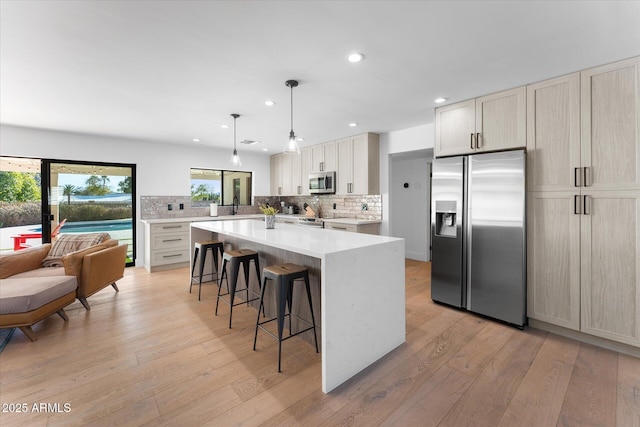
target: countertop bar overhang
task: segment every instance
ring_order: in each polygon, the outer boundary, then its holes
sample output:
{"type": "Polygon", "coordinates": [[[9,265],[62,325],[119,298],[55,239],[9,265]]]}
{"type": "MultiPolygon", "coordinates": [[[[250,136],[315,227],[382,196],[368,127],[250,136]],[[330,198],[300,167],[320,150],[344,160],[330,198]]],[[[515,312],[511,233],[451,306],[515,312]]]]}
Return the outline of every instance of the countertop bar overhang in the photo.
{"type": "Polygon", "coordinates": [[[404,239],[391,237],[303,227],[278,223],[275,229],[266,229],[264,222],[253,220],[196,222],[191,225],[191,248],[194,241],[211,238],[213,234],[222,237],[227,236],[296,254],[319,259],[321,266],[321,281],[320,285],[321,305],[322,391],[328,393],[405,342],[405,278],[404,239]]]}

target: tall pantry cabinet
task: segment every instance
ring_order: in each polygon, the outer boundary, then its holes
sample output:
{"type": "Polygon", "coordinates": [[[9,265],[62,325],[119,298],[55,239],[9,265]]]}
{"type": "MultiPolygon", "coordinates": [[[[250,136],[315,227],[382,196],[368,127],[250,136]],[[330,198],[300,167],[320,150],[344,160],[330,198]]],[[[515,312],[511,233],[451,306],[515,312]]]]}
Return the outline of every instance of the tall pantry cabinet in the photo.
{"type": "Polygon", "coordinates": [[[528,212],[528,317],[634,346],[640,345],[640,57],[527,86],[528,212]]]}

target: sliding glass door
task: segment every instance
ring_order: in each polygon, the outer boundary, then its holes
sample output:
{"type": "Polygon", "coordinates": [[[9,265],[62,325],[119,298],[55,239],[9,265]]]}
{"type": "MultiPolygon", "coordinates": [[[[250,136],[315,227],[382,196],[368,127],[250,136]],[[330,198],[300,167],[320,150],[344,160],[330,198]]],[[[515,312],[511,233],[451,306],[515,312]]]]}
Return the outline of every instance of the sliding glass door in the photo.
{"type": "Polygon", "coordinates": [[[124,164],[52,160],[42,160],[42,194],[44,219],[42,225],[43,242],[50,241],[50,236],[54,237],[59,233],[75,233],[108,232],[111,237],[129,245],[127,257],[127,266],[134,265],[135,243],[135,165],[124,164]]]}

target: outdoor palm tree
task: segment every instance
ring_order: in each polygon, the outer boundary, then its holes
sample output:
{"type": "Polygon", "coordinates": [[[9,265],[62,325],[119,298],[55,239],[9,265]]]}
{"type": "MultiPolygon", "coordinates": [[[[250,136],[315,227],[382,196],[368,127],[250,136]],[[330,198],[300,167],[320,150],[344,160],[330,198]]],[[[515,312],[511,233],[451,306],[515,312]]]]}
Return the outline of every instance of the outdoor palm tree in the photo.
{"type": "Polygon", "coordinates": [[[103,188],[107,189],[107,182],[110,182],[110,178],[107,176],[101,176],[101,177],[103,184],[103,188]]]}
{"type": "Polygon", "coordinates": [[[63,186],[63,195],[67,196],[68,204],[69,206],[70,204],[70,196],[76,194],[77,190],[77,189],[74,185],[68,184],[63,186]]]}

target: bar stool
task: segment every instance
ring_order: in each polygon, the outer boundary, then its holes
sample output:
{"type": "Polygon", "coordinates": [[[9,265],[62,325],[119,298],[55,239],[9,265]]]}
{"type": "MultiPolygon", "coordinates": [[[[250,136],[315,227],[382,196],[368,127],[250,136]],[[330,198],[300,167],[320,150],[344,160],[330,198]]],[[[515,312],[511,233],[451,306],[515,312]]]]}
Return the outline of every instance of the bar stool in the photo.
{"type": "Polygon", "coordinates": [[[201,300],[201,286],[207,251],[211,249],[213,258],[213,262],[215,267],[215,271],[205,275],[211,275],[213,281],[213,276],[215,273],[216,279],[216,283],[219,287],[218,280],[218,251],[222,257],[224,251],[223,242],[216,240],[210,240],[208,241],[196,242],[194,245],[194,255],[192,267],[190,286],[189,292],[191,293],[193,282],[194,279],[198,279],[199,291],[198,299],[201,300]],[[195,267],[197,258],[200,252],[202,252],[200,258],[199,276],[194,276],[195,267]]]}
{"type": "Polygon", "coordinates": [[[278,372],[281,372],[281,351],[282,341],[313,329],[316,352],[318,352],[317,335],[309,282],[308,268],[290,263],[267,266],[263,270],[263,283],[260,298],[260,302],[256,324],[253,349],[255,351],[256,347],[258,327],[278,341],[278,372]],[[310,323],[304,319],[292,314],[292,305],[293,285],[297,279],[304,279],[312,322],[310,323]],[[260,323],[260,311],[262,308],[264,314],[264,295],[268,278],[275,282],[276,290],[277,317],[265,320],[260,323]],[[291,321],[292,316],[297,318],[301,322],[310,326],[292,334],[291,321]],[[264,327],[262,325],[273,321],[277,319],[278,336],[274,335],[264,327]],[[282,338],[285,316],[289,316],[289,336],[282,338]],[[285,305],[288,306],[289,313],[285,315],[285,305]]]}
{"type": "Polygon", "coordinates": [[[229,295],[229,302],[223,298],[221,300],[230,306],[229,327],[231,329],[232,319],[233,307],[244,302],[234,303],[240,265],[241,263],[243,267],[246,287],[238,291],[247,291],[246,302],[248,307],[250,301],[256,301],[260,298],[249,299],[249,279],[250,261],[254,262],[258,283],[260,286],[260,275],[259,258],[257,252],[249,249],[240,249],[224,252],[223,257],[223,261],[222,272],[220,278],[220,284],[217,297],[215,314],[217,315],[219,302],[223,296],[229,295]],[[226,279],[227,287],[227,293],[221,293],[223,279],[226,279]],[[227,271],[227,263],[230,263],[230,280],[227,271]]]}

